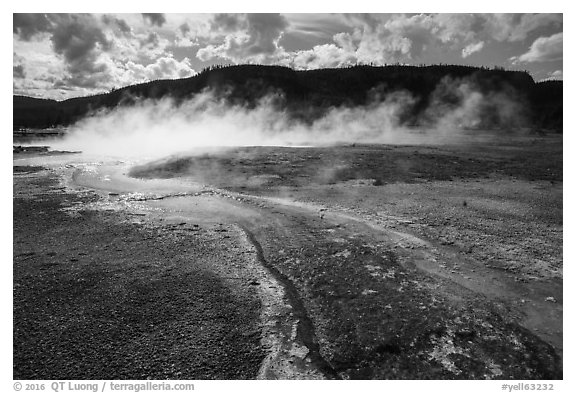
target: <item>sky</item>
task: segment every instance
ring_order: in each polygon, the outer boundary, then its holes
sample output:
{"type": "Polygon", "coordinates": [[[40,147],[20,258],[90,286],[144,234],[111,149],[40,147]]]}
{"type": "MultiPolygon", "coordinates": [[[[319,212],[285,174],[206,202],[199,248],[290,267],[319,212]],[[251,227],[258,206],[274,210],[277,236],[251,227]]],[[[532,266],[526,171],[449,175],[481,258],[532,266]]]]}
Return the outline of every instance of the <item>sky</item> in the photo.
{"type": "Polygon", "coordinates": [[[497,67],[514,70],[527,70],[536,81],[547,79],[563,79],[563,14],[319,14],[266,14],[262,13],[246,14],[35,14],[13,13],[13,94],[60,100],[110,91],[115,88],[160,79],[189,78],[209,65],[254,63],[281,65],[303,70],[359,64],[455,64],[497,67]]]}

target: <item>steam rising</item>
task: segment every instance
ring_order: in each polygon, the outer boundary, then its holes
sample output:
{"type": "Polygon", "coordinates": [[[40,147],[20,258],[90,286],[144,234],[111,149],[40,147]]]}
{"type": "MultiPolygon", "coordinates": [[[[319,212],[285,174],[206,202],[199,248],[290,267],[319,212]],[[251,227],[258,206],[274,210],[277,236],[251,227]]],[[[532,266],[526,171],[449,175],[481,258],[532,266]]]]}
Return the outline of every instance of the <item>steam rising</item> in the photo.
{"type": "Polygon", "coordinates": [[[278,96],[267,96],[251,109],[238,105],[231,105],[208,91],[197,95],[183,103],[177,103],[170,99],[140,101],[134,105],[97,113],[80,121],[72,127],[65,139],[54,144],[55,148],[63,150],[79,150],[86,153],[111,156],[156,158],[181,153],[187,153],[215,147],[250,146],[286,146],[327,145],[339,143],[374,143],[407,144],[445,142],[447,138],[455,138],[460,128],[478,125],[487,108],[502,122],[517,125],[521,123],[517,118],[519,104],[504,94],[485,96],[464,81],[444,80],[436,89],[422,119],[428,126],[416,131],[401,124],[402,116],[414,106],[416,98],[404,91],[387,94],[384,99],[376,99],[369,105],[351,108],[345,107],[332,108],[321,117],[310,123],[295,120],[286,112],[273,104],[278,100],[278,96]],[[456,97],[457,104],[447,105],[444,98],[448,94],[456,97]]]}

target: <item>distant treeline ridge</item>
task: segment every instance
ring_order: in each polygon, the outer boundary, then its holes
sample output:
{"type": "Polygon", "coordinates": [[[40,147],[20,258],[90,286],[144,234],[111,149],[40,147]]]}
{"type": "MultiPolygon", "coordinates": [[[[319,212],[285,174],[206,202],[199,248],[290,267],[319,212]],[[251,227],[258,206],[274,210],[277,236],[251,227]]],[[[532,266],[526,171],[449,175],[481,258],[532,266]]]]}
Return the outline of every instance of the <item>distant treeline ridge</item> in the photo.
{"type": "MultiPolygon", "coordinates": [[[[234,105],[239,105],[249,108],[256,106],[263,97],[272,94],[282,97],[275,104],[295,118],[304,121],[312,121],[323,115],[330,108],[346,106],[351,107],[373,104],[375,100],[385,100],[388,95],[397,92],[408,92],[416,101],[402,115],[401,123],[418,126],[432,102],[443,100],[442,104],[457,106],[462,98],[447,90],[439,97],[439,87],[447,81],[464,81],[478,92],[487,95],[503,95],[518,103],[522,112],[523,126],[562,132],[562,81],[545,81],[536,83],[527,72],[451,65],[411,66],[400,65],[378,66],[362,65],[340,68],[299,71],[279,66],[247,65],[211,67],[190,78],[174,80],[160,80],[114,89],[108,93],[59,101],[19,96],[13,96],[14,129],[27,128],[44,128],[69,125],[94,112],[101,109],[133,104],[141,99],[156,99],[171,97],[177,104],[207,90],[234,105]]],[[[487,113],[481,126],[490,128],[506,126],[493,116],[487,113]]]]}

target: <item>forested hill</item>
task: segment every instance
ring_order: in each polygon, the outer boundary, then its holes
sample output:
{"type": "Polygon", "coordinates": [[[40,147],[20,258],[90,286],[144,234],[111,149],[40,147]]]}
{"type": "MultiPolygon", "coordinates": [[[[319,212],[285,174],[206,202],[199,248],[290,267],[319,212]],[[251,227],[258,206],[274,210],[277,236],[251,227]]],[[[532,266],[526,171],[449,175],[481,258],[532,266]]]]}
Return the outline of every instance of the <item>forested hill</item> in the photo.
{"type": "Polygon", "coordinates": [[[483,127],[505,127],[500,117],[491,115],[492,109],[498,109],[502,98],[515,103],[514,109],[523,120],[521,126],[562,132],[562,81],[548,81],[536,83],[528,73],[523,72],[462,66],[439,65],[431,66],[357,66],[345,68],[296,71],[286,67],[254,65],[239,65],[208,69],[190,78],[175,80],[160,80],[126,87],[103,94],[60,101],[36,99],[28,97],[14,96],[14,128],[43,128],[61,125],[68,125],[99,109],[132,104],[141,99],[156,99],[171,97],[180,102],[208,89],[217,97],[225,99],[232,104],[253,107],[264,97],[271,94],[281,98],[274,100],[274,104],[294,117],[304,121],[314,120],[333,107],[368,105],[385,100],[398,91],[411,97],[410,105],[402,113],[401,122],[415,126],[426,121],[431,106],[446,107],[456,107],[463,104],[470,92],[479,93],[485,98],[484,106],[483,127]],[[489,105],[493,97],[494,107],[489,105]]]}

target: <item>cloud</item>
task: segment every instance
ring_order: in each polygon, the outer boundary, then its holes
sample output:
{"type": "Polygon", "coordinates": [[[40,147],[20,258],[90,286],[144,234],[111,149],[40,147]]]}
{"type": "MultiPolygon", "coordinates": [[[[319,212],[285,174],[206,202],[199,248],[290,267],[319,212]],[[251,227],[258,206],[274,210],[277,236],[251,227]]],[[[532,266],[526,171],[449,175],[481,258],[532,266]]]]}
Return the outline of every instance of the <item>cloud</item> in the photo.
{"type": "Polygon", "coordinates": [[[189,47],[199,45],[199,36],[200,36],[198,28],[201,26],[195,25],[193,31],[190,25],[186,22],[184,22],[178,26],[178,27],[175,31],[175,37],[172,43],[174,46],[182,48],[185,47],[189,47]]]}
{"type": "Polygon", "coordinates": [[[24,65],[22,63],[25,59],[21,56],[20,56],[14,52],[13,55],[13,78],[16,79],[24,79],[26,76],[24,65]]]}
{"type": "Polygon", "coordinates": [[[418,57],[427,44],[435,43],[452,44],[472,41],[475,35],[474,31],[478,23],[478,14],[432,14],[402,15],[393,15],[371,14],[354,19],[360,22],[355,24],[356,30],[361,32],[360,39],[364,36],[367,41],[382,40],[388,48],[398,47],[395,43],[404,42],[402,53],[408,54],[406,43],[410,42],[410,57],[418,57]]]}
{"type": "Polygon", "coordinates": [[[465,58],[476,52],[478,52],[482,50],[484,46],[484,43],[485,42],[481,41],[476,43],[467,45],[462,51],[462,57],[465,58]]]}
{"type": "MultiPolygon", "coordinates": [[[[338,33],[333,36],[334,44],[347,54],[343,57],[348,59],[355,58],[358,62],[365,63],[383,64],[399,62],[403,63],[416,60],[422,56],[426,49],[448,45],[462,48],[462,43],[471,44],[476,35],[472,29],[479,25],[479,16],[472,14],[429,14],[405,15],[373,14],[354,14],[343,16],[353,31],[338,33]]],[[[321,45],[313,50],[322,49],[321,45]]]]}
{"type": "Polygon", "coordinates": [[[555,71],[550,73],[549,76],[552,79],[562,80],[563,78],[563,71],[561,70],[557,70],[555,71]]]}
{"type": "Polygon", "coordinates": [[[28,41],[35,35],[39,33],[50,31],[52,27],[52,25],[46,14],[23,14],[13,13],[13,33],[18,35],[22,39],[28,41]]]}
{"type": "Polygon", "coordinates": [[[242,20],[243,16],[240,14],[233,14],[219,13],[221,14],[216,14],[210,22],[210,27],[212,31],[225,32],[234,32],[240,28],[244,28],[244,23],[242,20]]]}
{"type": "Polygon", "coordinates": [[[125,20],[116,17],[111,15],[103,15],[102,20],[104,24],[112,27],[113,28],[118,30],[121,34],[128,35],[130,34],[132,30],[131,28],[125,20]]]}
{"type": "Polygon", "coordinates": [[[316,45],[313,49],[304,51],[298,51],[292,58],[290,62],[293,67],[297,69],[306,69],[327,68],[340,67],[346,65],[354,64],[356,60],[355,56],[344,49],[333,44],[327,44],[323,45],[316,45]]]}
{"type": "Polygon", "coordinates": [[[70,75],[66,78],[66,82],[76,86],[85,87],[98,87],[100,83],[105,82],[108,66],[99,60],[101,53],[110,49],[112,44],[98,25],[96,19],[90,15],[80,14],[62,15],[53,31],[50,39],[52,43],[54,51],[63,56],[67,64],[67,69],[70,75]]]}
{"type": "Polygon", "coordinates": [[[98,49],[105,50],[109,49],[111,44],[104,33],[91,16],[75,15],[70,15],[61,20],[54,30],[51,39],[55,52],[63,55],[69,63],[85,61],[87,57],[92,57],[93,53],[98,49]]]}
{"type": "Polygon", "coordinates": [[[498,41],[507,41],[512,42],[521,41],[527,38],[528,34],[543,27],[552,26],[556,28],[562,27],[563,19],[562,14],[483,14],[484,21],[484,30],[490,37],[498,41]]]}
{"type": "Polygon", "coordinates": [[[190,32],[191,31],[190,26],[186,23],[184,23],[179,26],[179,29],[184,36],[190,32]]]}
{"type": "MultiPolygon", "coordinates": [[[[23,94],[50,96],[59,99],[103,92],[113,88],[155,79],[179,78],[191,76],[196,73],[188,58],[175,60],[167,47],[179,39],[182,30],[178,30],[178,25],[185,25],[196,34],[199,23],[190,27],[185,19],[179,19],[172,33],[163,31],[151,32],[149,18],[144,19],[139,15],[130,15],[52,14],[14,14],[14,50],[15,54],[13,66],[14,84],[14,91],[23,94]]],[[[160,17],[153,18],[155,24],[161,23],[160,17]]],[[[188,39],[188,47],[193,43],[188,39]]]]}
{"type": "Polygon", "coordinates": [[[563,57],[563,33],[558,33],[548,37],[540,37],[535,40],[530,47],[529,51],[519,56],[510,58],[513,63],[528,62],[543,62],[561,60],[563,57]]]}
{"type": "Polygon", "coordinates": [[[248,34],[250,38],[241,48],[249,54],[272,54],[278,49],[277,42],[284,29],[288,26],[288,22],[285,17],[284,17],[279,14],[247,14],[248,30],[248,34]]]}
{"type": "Polygon", "coordinates": [[[409,18],[402,16],[392,19],[385,19],[385,15],[362,14],[360,15],[346,15],[345,19],[353,26],[352,32],[343,32],[335,34],[332,38],[333,43],[314,46],[311,50],[299,51],[289,55],[295,67],[300,68],[312,68],[340,66],[357,63],[368,63],[381,64],[397,62],[404,62],[412,59],[414,53],[418,53],[429,34],[425,33],[426,29],[422,23],[422,18],[409,18]]]}
{"type": "Polygon", "coordinates": [[[55,94],[54,82],[61,80],[67,75],[66,64],[63,58],[55,56],[50,40],[46,39],[40,40],[29,40],[31,41],[17,40],[14,43],[14,48],[13,67],[22,66],[25,73],[25,78],[17,78],[19,71],[16,67],[13,83],[15,94],[30,95],[40,97],[45,96],[49,96],[60,99],[61,96],[55,94]]]}
{"type": "Polygon", "coordinates": [[[472,39],[474,32],[473,27],[478,19],[477,15],[471,14],[419,14],[411,16],[401,15],[393,17],[384,24],[385,29],[393,36],[407,37],[414,41],[430,41],[435,39],[445,43],[457,41],[464,41],[472,39]]]}
{"type": "MultiPolygon", "coordinates": [[[[56,54],[61,55],[66,64],[69,75],[69,80],[84,85],[82,79],[85,74],[88,79],[95,79],[91,74],[97,74],[105,71],[106,66],[98,61],[100,54],[111,49],[112,43],[102,29],[100,20],[89,14],[14,14],[14,31],[23,41],[29,41],[36,35],[43,33],[48,33],[49,41],[52,45],[52,49],[56,54]]],[[[103,18],[109,22],[117,19],[103,18]]]]}
{"type": "Polygon", "coordinates": [[[448,43],[455,48],[470,47],[465,51],[467,55],[482,48],[478,41],[472,41],[476,35],[471,31],[471,27],[479,28],[479,17],[471,14],[421,14],[409,16],[405,15],[371,14],[347,14],[342,17],[352,31],[343,31],[333,35],[331,43],[316,45],[312,49],[285,53],[277,61],[302,69],[309,69],[325,67],[335,67],[357,63],[374,64],[405,63],[417,60],[428,48],[448,43]]]}
{"type": "Polygon", "coordinates": [[[25,50],[26,56],[20,60],[14,59],[15,91],[28,91],[36,96],[42,88],[50,92],[45,94],[57,98],[99,93],[117,87],[157,79],[188,77],[195,74],[188,59],[178,61],[171,58],[171,54],[166,49],[170,42],[168,38],[146,28],[138,15],[126,16],[126,20],[114,15],[66,14],[46,14],[47,23],[38,25],[33,29],[33,22],[38,17],[28,17],[16,18],[15,31],[19,38],[14,41],[15,52],[25,50]],[[20,77],[25,75],[29,79],[34,79],[37,83],[28,82],[20,77]],[[45,50],[39,58],[35,48],[45,50]],[[137,26],[132,30],[127,20],[137,26]],[[31,40],[36,35],[42,40],[31,40]]]}
{"type": "Polygon", "coordinates": [[[353,33],[344,33],[334,36],[334,42],[342,48],[353,53],[362,62],[371,62],[379,64],[394,62],[405,62],[417,60],[425,51],[429,53],[436,47],[456,49],[464,48],[460,55],[464,58],[482,49],[489,41],[512,42],[524,40],[531,33],[543,28],[558,28],[562,26],[562,14],[427,14],[405,15],[371,14],[353,14],[343,17],[353,29],[353,33]]]}
{"type": "Polygon", "coordinates": [[[157,13],[142,13],[142,17],[146,20],[152,25],[156,25],[161,28],[163,24],[166,23],[166,19],[164,15],[165,14],[157,13]]]}
{"type": "MultiPolygon", "coordinates": [[[[13,14],[14,52],[28,44],[23,61],[13,63],[16,83],[24,87],[24,79],[18,77],[25,74],[27,80],[53,74],[64,83],[72,83],[67,91],[88,91],[92,85],[95,90],[139,82],[151,78],[176,75],[167,64],[177,60],[166,60],[176,55],[182,74],[192,73],[183,63],[182,57],[189,56],[195,67],[202,67],[199,61],[244,63],[280,64],[302,69],[344,66],[359,63],[387,64],[396,63],[457,62],[489,47],[491,55],[499,51],[491,47],[497,40],[502,48],[519,47],[521,42],[526,53],[510,59],[517,63],[562,59],[561,45],[553,48],[552,35],[562,30],[562,14],[355,14],[348,15],[318,14],[283,15],[279,14],[201,14],[197,15],[135,14],[13,14]],[[128,62],[148,70],[127,69],[128,62]],[[42,62],[34,47],[42,45],[42,62]],[[164,72],[160,64],[166,62],[164,72]]],[[[52,88],[53,84],[42,79],[42,84],[52,88]]],[[[541,75],[553,69],[547,68],[541,75]]]]}
{"type": "Polygon", "coordinates": [[[55,84],[55,87],[61,87],[65,86],[86,88],[90,89],[103,88],[111,82],[108,71],[110,70],[107,65],[101,63],[96,66],[92,67],[93,71],[89,73],[83,72],[74,72],[64,78],[60,84],[55,84]]]}
{"type": "Polygon", "coordinates": [[[311,50],[299,51],[285,55],[296,68],[311,69],[325,67],[335,67],[357,63],[369,63],[382,64],[406,60],[410,58],[410,53],[413,43],[409,38],[386,34],[379,26],[375,31],[355,29],[353,33],[339,33],[333,36],[334,44],[315,45],[311,50]]]}
{"type": "Polygon", "coordinates": [[[159,44],[160,42],[160,38],[157,32],[150,32],[147,36],[139,40],[141,48],[142,47],[156,48],[159,44]]]}
{"type": "Polygon", "coordinates": [[[147,80],[170,79],[182,78],[189,77],[197,73],[191,66],[189,58],[185,58],[180,62],[173,58],[174,57],[167,57],[159,58],[153,63],[146,66],[132,62],[128,62],[126,66],[133,80],[147,80]]]}
{"type": "Polygon", "coordinates": [[[346,50],[350,52],[362,63],[373,63],[382,64],[391,62],[402,61],[411,58],[411,51],[414,40],[407,33],[411,25],[403,16],[393,20],[381,21],[377,20],[378,15],[363,15],[357,18],[361,25],[355,27],[352,33],[342,33],[334,36],[334,40],[346,50]]]}
{"type": "Polygon", "coordinates": [[[21,78],[21,79],[25,78],[25,73],[24,66],[20,64],[20,65],[13,66],[13,78],[21,78]]]}
{"type": "Polygon", "coordinates": [[[281,56],[283,50],[278,46],[278,42],[283,32],[289,25],[287,19],[279,14],[256,14],[236,15],[217,14],[211,22],[211,30],[216,33],[221,32],[227,33],[224,37],[224,42],[219,45],[212,44],[200,49],[197,53],[198,58],[205,61],[218,57],[238,62],[251,61],[268,62],[281,56]]]}

